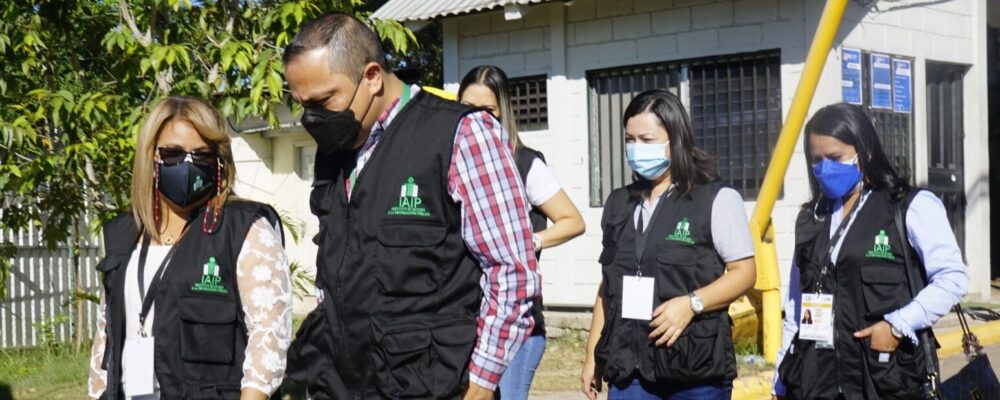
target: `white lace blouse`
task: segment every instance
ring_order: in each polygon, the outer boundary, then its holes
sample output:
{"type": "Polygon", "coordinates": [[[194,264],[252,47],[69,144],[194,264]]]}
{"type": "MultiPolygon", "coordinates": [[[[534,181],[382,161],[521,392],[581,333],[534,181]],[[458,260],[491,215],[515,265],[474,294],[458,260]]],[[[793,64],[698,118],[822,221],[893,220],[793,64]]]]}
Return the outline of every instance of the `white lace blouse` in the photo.
{"type": "MultiPolygon", "coordinates": [[[[252,225],[239,255],[237,263],[237,280],[242,308],[245,315],[245,323],[249,335],[243,367],[242,389],[252,388],[269,395],[273,394],[281,384],[286,366],[286,353],[292,337],[292,293],[289,266],[277,229],[268,223],[266,219],[260,218],[252,225]]],[[[106,306],[102,297],[89,369],[88,393],[91,398],[100,398],[107,386],[107,371],[101,368],[107,340],[105,329],[107,322],[106,306]]],[[[146,321],[146,327],[152,326],[152,321],[146,321]]]]}

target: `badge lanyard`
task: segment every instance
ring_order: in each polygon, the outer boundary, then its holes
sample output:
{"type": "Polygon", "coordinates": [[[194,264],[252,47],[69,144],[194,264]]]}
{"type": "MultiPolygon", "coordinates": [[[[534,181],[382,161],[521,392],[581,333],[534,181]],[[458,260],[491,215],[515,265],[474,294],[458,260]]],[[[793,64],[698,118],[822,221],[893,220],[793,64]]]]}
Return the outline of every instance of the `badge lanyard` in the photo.
{"type": "MultiPolygon", "coordinates": [[[[643,277],[641,267],[648,236],[645,230],[646,221],[643,217],[642,204],[639,203],[639,216],[636,228],[635,243],[636,249],[635,258],[636,276],[623,276],[622,318],[644,321],[650,320],[654,306],[655,294],[655,277],[643,277]]],[[[661,197],[648,220],[650,224],[654,223],[665,200],[661,197]]]]}
{"type": "MultiPolygon", "coordinates": [[[[642,205],[640,202],[639,217],[636,229],[636,252],[635,256],[636,268],[636,276],[642,276],[641,265],[644,258],[648,235],[644,232],[645,230],[646,221],[644,221],[642,209],[642,205]]],[[[649,219],[648,223],[651,224],[656,220],[664,202],[663,197],[668,196],[672,193],[672,188],[661,195],[649,219]]],[[[647,200],[639,200],[643,201],[647,200]]]]}
{"type": "Polygon", "coordinates": [[[144,235],[142,243],[138,262],[137,279],[139,292],[139,296],[142,306],[139,316],[140,329],[139,334],[142,338],[148,336],[144,326],[145,320],[151,310],[157,290],[165,268],[169,263],[180,244],[181,240],[194,219],[189,219],[183,229],[179,239],[170,249],[164,259],[156,270],[154,277],[149,287],[149,291],[148,296],[144,285],[144,273],[148,252],[151,242],[151,236],[144,235]]]}
{"type": "Polygon", "coordinates": [[[859,198],[848,211],[847,215],[840,223],[831,238],[823,262],[823,266],[816,284],[816,291],[812,293],[803,293],[801,299],[804,316],[799,328],[799,338],[814,341],[816,349],[833,349],[834,347],[836,333],[834,329],[835,325],[834,294],[824,294],[823,282],[829,273],[829,269],[833,261],[833,252],[843,237],[848,227],[856,216],[860,208],[861,198],[859,198]]]}
{"type": "Polygon", "coordinates": [[[860,204],[864,198],[859,197],[852,206],[847,215],[840,223],[833,236],[831,236],[828,249],[824,258],[823,265],[820,272],[820,278],[817,282],[817,289],[818,293],[823,293],[823,279],[828,275],[830,266],[833,262],[832,258],[834,250],[842,238],[848,227],[851,223],[860,209],[860,204]]]}

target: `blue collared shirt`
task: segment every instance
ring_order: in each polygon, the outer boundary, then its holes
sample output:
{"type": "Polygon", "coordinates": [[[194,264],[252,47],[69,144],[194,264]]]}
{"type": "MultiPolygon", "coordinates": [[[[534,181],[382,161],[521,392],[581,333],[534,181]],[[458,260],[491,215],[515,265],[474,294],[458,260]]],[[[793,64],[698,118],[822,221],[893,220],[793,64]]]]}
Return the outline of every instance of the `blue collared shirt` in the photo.
{"type": "MultiPolygon", "coordinates": [[[[884,316],[885,320],[916,345],[918,341],[915,331],[930,327],[950,310],[967,292],[968,278],[960,249],[952,231],[942,201],[931,192],[923,190],[918,193],[910,204],[905,217],[908,239],[923,263],[929,283],[910,303],[884,316]]],[[[799,268],[793,261],[789,276],[788,299],[784,305],[785,313],[782,334],[782,345],[777,355],[776,366],[780,364],[799,328],[801,299],[800,274],[799,268]]],[[[842,202],[836,201],[831,215],[831,237],[842,220],[842,202]]],[[[773,394],[784,395],[785,389],[776,370],[773,394]]],[[[835,245],[832,255],[833,260],[837,259],[843,239],[835,245]]],[[[863,207],[870,193],[865,192],[859,200],[858,207],[863,207]]],[[[853,222],[853,217],[848,223],[848,229],[853,222]]]]}

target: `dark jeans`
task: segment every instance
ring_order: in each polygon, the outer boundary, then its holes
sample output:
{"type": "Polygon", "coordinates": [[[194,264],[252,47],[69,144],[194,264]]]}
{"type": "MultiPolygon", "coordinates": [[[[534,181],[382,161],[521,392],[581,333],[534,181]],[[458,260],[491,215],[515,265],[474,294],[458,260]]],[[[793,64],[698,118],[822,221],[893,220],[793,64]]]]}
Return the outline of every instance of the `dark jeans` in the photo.
{"type": "Polygon", "coordinates": [[[725,400],[731,399],[733,386],[731,381],[687,383],[683,382],[651,382],[641,378],[633,376],[631,380],[624,383],[609,385],[608,400],[725,400]]]}

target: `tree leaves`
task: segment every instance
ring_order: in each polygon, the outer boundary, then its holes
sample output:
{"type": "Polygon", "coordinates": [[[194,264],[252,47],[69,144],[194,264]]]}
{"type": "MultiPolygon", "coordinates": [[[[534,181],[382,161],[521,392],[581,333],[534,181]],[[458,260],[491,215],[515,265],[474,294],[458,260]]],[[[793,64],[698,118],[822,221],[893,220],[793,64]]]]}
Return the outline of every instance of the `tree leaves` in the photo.
{"type": "MultiPolygon", "coordinates": [[[[46,243],[51,246],[66,240],[72,232],[64,228],[75,225],[84,215],[90,216],[94,228],[127,207],[135,139],[148,112],[158,99],[168,95],[189,95],[209,99],[227,117],[237,122],[251,116],[260,116],[276,127],[279,123],[276,110],[290,103],[285,93],[281,51],[306,21],[334,9],[354,13],[364,2],[356,0],[268,0],[244,2],[213,0],[67,0],[63,1],[27,0],[0,2],[0,124],[0,190],[3,194],[0,232],[40,225],[46,243]]],[[[408,49],[415,36],[397,23],[370,22],[394,49],[408,49]]],[[[367,12],[355,14],[367,19],[367,12]]]]}

